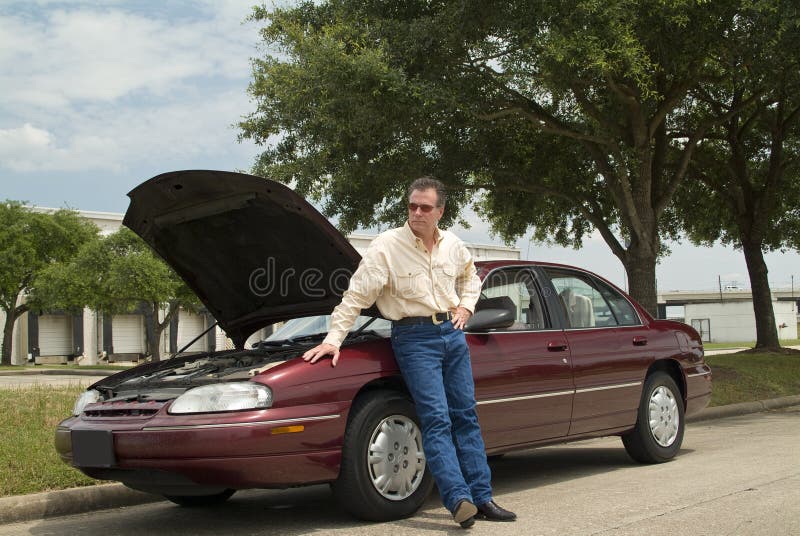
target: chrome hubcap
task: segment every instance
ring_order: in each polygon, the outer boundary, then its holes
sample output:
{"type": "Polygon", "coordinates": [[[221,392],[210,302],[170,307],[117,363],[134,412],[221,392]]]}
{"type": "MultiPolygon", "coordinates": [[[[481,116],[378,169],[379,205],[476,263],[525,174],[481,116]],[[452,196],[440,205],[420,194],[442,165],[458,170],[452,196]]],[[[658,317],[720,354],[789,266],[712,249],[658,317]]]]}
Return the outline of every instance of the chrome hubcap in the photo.
{"type": "Polygon", "coordinates": [[[652,394],[649,401],[649,424],[652,435],[657,443],[663,447],[668,447],[673,444],[677,436],[679,427],[679,415],[677,402],[672,391],[664,386],[659,386],[652,394]]]}
{"type": "Polygon", "coordinates": [[[380,422],[373,432],[369,442],[367,454],[367,462],[370,474],[371,482],[380,495],[389,500],[398,501],[405,499],[415,492],[422,480],[426,465],[423,451],[421,434],[413,420],[403,415],[392,415],[380,422]]]}

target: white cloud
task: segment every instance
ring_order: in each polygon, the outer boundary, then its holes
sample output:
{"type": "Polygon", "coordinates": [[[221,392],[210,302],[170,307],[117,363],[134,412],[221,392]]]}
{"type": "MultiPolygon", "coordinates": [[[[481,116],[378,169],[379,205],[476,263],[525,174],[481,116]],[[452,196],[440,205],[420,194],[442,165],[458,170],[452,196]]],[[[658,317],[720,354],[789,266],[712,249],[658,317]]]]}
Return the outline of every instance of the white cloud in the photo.
{"type": "Polygon", "coordinates": [[[117,169],[119,166],[112,163],[113,159],[97,159],[97,155],[109,155],[114,152],[114,144],[107,139],[92,135],[79,135],[72,137],[66,145],[59,145],[56,138],[48,131],[27,123],[20,127],[8,129],[0,129],[0,159],[4,166],[14,171],[31,171],[59,169],[64,170],[99,169],[117,169]]]}
{"type": "Polygon", "coordinates": [[[201,92],[189,93],[180,102],[170,102],[141,109],[133,107],[117,107],[106,102],[84,107],[80,112],[65,111],[62,122],[73,125],[68,136],[62,137],[30,123],[8,129],[0,129],[0,166],[16,171],[103,170],[118,172],[147,163],[167,168],[175,161],[190,166],[192,161],[233,153],[241,154],[241,168],[251,163],[257,149],[251,144],[236,145],[236,131],[232,126],[248,104],[244,91],[229,90],[211,99],[201,92]]]}
{"type": "Polygon", "coordinates": [[[0,75],[6,102],[55,108],[76,102],[113,101],[140,92],[151,95],[166,96],[187,79],[219,77],[230,79],[249,76],[249,58],[253,51],[257,34],[252,26],[243,28],[240,23],[248,12],[244,8],[237,17],[232,10],[213,14],[209,17],[186,21],[150,18],[116,9],[89,10],[86,6],[76,10],[58,10],[47,13],[44,19],[15,16],[0,17],[0,25],[5,29],[0,35],[0,75]]]}
{"type": "Polygon", "coordinates": [[[236,133],[230,126],[251,108],[245,91],[250,75],[250,63],[258,37],[254,25],[241,25],[250,10],[250,0],[223,2],[204,1],[149,9],[135,2],[106,2],[100,7],[83,2],[52,2],[52,6],[38,11],[0,9],[0,87],[4,87],[0,113],[0,167],[20,172],[36,171],[127,170],[145,160],[156,161],[243,152],[235,143],[236,133]]]}
{"type": "Polygon", "coordinates": [[[47,146],[51,140],[51,136],[49,132],[35,127],[28,123],[17,129],[0,130],[0,147],[9,150],[6,152],[28,146],[31,147],[38,147],[47,146]]]}

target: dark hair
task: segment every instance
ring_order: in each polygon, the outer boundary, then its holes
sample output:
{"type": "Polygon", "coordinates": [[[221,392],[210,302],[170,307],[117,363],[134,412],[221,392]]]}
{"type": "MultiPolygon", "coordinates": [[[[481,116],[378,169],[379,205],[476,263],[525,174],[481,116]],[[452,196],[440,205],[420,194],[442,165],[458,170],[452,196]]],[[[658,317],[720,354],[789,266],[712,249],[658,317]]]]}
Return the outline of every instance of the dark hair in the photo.
{"type": "Polygon", "coordinates": [[[437,196],[437,206],[442,208],[445,204],[447,196],[445,186],[442,182],[431,176],[423,176],[413,181],[409,187],[407,192],[407,196],[409,199],[413,191],[418,191],[430,189],[435,189],[437,196]]]}

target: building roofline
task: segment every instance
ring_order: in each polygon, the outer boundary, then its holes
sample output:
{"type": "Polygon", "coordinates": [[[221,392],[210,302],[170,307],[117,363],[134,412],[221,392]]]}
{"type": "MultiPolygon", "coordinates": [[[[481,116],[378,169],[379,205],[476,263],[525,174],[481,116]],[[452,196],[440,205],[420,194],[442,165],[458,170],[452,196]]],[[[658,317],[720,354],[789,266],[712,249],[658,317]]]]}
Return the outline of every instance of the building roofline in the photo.
{"type": "Polygon", "coordinates": [[[46,213],[53,213],[64,208],[68,210],[73,210],[83,216],[90,218],[94,218],[116,220],[122,221],[125,214],[121,213],[78,209],[69,207],[56,208],[39,206],[31,206],[30,209],[35,212],[46,213]]]}

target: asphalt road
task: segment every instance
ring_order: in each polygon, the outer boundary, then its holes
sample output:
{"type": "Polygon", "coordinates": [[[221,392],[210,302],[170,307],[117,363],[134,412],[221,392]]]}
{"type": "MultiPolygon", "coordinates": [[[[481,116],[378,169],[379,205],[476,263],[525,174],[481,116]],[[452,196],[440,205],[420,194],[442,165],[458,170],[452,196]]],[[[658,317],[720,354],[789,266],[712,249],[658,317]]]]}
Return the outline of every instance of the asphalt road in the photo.
{"type": "Polygon", "coordinates": [[[242,491],[220,508],[186,509],[164,502],[1,526],[0,535],[160,535],[273,534],[412,535],[444,533],[499,536],[504,534],[547,535],[764,535],[800,534],[800,406],[782,410],[690,424],[679,457],[670,463],[648,466],[635,464],[627,457],[618,438],[607,438],[510,454],[492,463],[496,501],[520,514],[516,523],[495,523],[480,521],[468,532],[457,527],[433,495],[416,517],[385,524],[360,523],[341,511],[325,485],[281,491],[242,491]]]}

